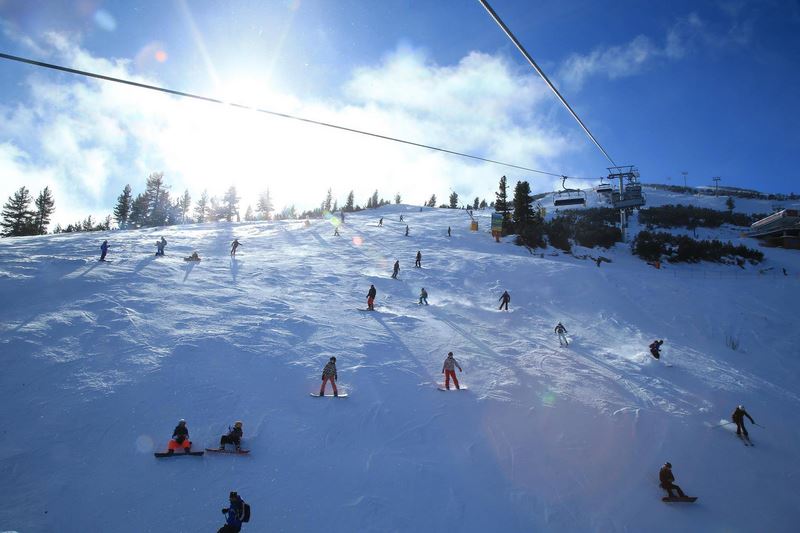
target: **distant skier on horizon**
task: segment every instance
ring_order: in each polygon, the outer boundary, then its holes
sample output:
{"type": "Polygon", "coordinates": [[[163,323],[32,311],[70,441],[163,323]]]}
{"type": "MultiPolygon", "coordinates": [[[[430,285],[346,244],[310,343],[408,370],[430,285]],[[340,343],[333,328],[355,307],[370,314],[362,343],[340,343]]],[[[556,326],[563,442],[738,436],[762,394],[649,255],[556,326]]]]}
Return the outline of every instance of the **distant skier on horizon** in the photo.
{"type": "Polygon", "coordinates": [[[421,305],[423,304],[428,305],[427,299],[428,295],[428,294],[424,287],[422,287],[419,299],[419,304],[421,305]]]}
{"type": "Polygon", "coordinates": [[[442,373],[445,374],[445,388],[450,391],[450,378],[452,377],[455,387],[460,390],[460,386],[455,373],[455,368],[458,368],[459,372],[464,372],[454,357],[453,352],[449,352],[443,364],[442,373]]]}
{"type": "Polygon", "coordinates": [[[402,222],[404,221],[404,218],[402,214],[401,214],[399,218],[399,221],[402,222]]]}
{"type": "Polygon", "coordinates": [[[732,414],[731,419],[736,424],[737,428],[736,432],[738,436],[742,434],[745,438],[749,438],[749,435],[745,427],[744,422],[744,418],[745,416],[750,419],[751,423],[756,424],[752,418],[742,405],[738,405],[732,414]]]}
{"type": "Polygon", "coordinates": [[[383,225],[383,217],[380,217],[378,225],[380,227],[384,226],[383,225]]]}
{"type": "Polygon", "coordinates": [[[560,346],[567,345],[568,347],[569,343],[566,336],[567,330],[560,321],[553,331],[558,335],[560,346]]]}
{"type": "Polygon", "coordinates": [[[398,274],[400,269],[399,260],[397,260],[394,264],[393,268],[393,272],[391,276],[393,279],[397,279],[398,274]]]}
{"type": "Polygon", "coordinates": [[[655,340],[654,342],[649,345],[650,352],[652,356],[656,359],[660,359],[660,349],[661,345],[665,342],[662,340],[655,340]]]}
{"type": "Polygon", "coordinates": [[[374,300],[376,296],[376,290],[373,283],[372,283],[368,292],[367,297],[368,310],[373,311],[374,311],[374,300]]]}
{"type": "Polygon", "coordinates": [[[447,236],[450,237],[451,237],[451,228],[449,225],[447,231],[447,236]]]}
{"type": "Polygon", "coordinates": [[[106,257],[109,246],[108,241],[104,240],[100,247],[101,251],[101,256],[99,260],[102,261],[106,261],[105,257],[106,257]]]}
{"type": "Polygon", "coordinates": [[[674,498],[673,490],[677,490],[679,498],[685,498],[686,495],[679,486],[674,484],[674,476],[671,469],[672,467],[671,463],[666,462],[659,472],[660,487],[667,491],[669,497],[674,498]]]}
{"type": "Polygon", "coordinates": [[[324,367],[322,375],[322,382],[319,394],[320,397],[323,397],[325,388],[328,381],[331,383],[334,397],[338,397],[338,391],[336,386],[336,382],[338,378],[336,367],[336,357],[330,357],[329,361],[324,367]]]}
{"type": "Polygon", "coordinates": [[[422,257],[421,255],[421,251],[418,251],[416,255],[415,266],[415,267],[420,268],[421,268],[421,261],[422,257]]]}
{"type": "Polygon", "coordinates": [[[180,419],[172,434],[172,438],[168,445],[168,454],[173,454],[175,450],[181,447],[183,448],[185,453],[189,453],[191,450],[191,442],[189,439],[189,433],[185,419],[180,419]]]}
{"type": "Polygon", "coordinates": [[[504,292],[499,299],[500,302],[501,300],[501,304],[498,310],[502,310],[505,305],[505,310],[508,311],[508,304],[510,301],[510,296],[508,292],[504,290],[504,292]]]}
{"type": "Polygon", "coordinates": [[[231,248],[230,255],[235,257],[237,249],[242,244],[237,240],[239,239],[235,239],[232,243],[231,248]]]}
{"type": "Polygon", "coordinates": [[[338,226],[336,226],[335,229],[333,236],[340,236],[338,226]]]}
{"type": "Polygon", "coordinates": [[[405,236],[409,236],[409,227],[410,226],[406,225],[405,232],[405,236]]]}

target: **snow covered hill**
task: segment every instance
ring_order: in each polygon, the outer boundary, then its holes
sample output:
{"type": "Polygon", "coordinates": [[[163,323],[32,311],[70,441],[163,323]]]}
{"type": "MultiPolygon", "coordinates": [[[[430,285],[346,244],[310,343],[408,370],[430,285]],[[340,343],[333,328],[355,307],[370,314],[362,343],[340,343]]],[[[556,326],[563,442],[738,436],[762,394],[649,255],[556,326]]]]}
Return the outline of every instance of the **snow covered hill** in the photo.
{"type": "MultiPolygon", "coordinates": [[[[0,416],[0,530],[25,532],[216,532],[229,491],[237,490],[254,509],[244,532],[371,532],[690,531],[796,531],[800,496],[800,318],[800,252],[765,248],[765,265],[745,269],[719,265],[648,267],[621,244],[609,251],[576,250],[575,255],[601,253],[614,261],[603,266],[549,249],[537,256],[508,242],[496,243],[488,235],[490,211],[476,213],[481,230],[470,233],[467,212],[399,205],[349,215],[335,238],[331,221],[222,224],[0,240],[0,385],[4,398],[0,416]],[[250,455],[154,459],[153,451],[164,449],[178,418],[186,418],[195,449],[214,445],[230,423],[241,418],[250,455]],[[678,485],[700,499],[694,504],[662,504],[657,475],[662,463],[671,460],[678,485]],[[341,388],[350,393],[347,399],[311,398],[328,357],[336,355],[341,388]],[[746,447],[723,422],[741,402],[763,427],[751,427],[754,448],[746,447]],[[465,371],[458,376],[469,390],[440,392],[442,361],[451,350],[465,371]],[[568,328],[571,345],[561,349],[552,329],[559,320],[568,328]],[[366,292],[372,282],[378,290],[375,313],[364,312],[366,292]],[[646,348],[653,339],[665,339],[662,361],[653,360],[646,348]],[[169,241],[166,257],[153,257],[155,240],[162,235],[169,241]],[[98,246],[108,237],[110,263],[97,262],[98,246]],[[497,311],[503,289],[512,294],[510,313],[497,311]],[[243,244],[235,260],[227,253],[234,237],[243,244]],[[428,289],[430,306],[416,305],[421,287],[428,289]],[[398,281],[389,278],[395,259],[402,263],[398,281]],[[201,263],[181,260],[197,249],[201,263]],[[422,251],[422,269],[413,268],[416,251],[422,251]]],[[[647,191],[650,204],[677,203],[671,192],[647,191]]],[[[723,228],[714,233],[740,240],[737,229],[723,228]]],[[[771,212],[767,202],[742,208],[771,212]]]]}

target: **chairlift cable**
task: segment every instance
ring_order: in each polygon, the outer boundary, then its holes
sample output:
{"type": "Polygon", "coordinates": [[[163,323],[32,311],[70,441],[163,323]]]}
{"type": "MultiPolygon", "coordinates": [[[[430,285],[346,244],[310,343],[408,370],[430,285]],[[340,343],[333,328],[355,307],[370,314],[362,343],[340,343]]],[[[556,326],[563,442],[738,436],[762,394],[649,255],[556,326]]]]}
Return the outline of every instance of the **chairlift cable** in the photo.
{"type": "MultiPolygon", "coordinates": [[[[238,103],[225,101],[220,99],[119,78],[30,59],[0,52],[0,58],[73,74],[160,92],[176,96],[189,98],[261,113],[302,122],[382,139],[480,161],[545,175],[561,177],[562,173],[555,173],[531,168],[434,146],[335,124],[238,103]]],[[[590,180],[594,178],[580,178],[574,177],[570,179],[581,179],[590,180]]]]}
{"type": "Polygon", "coordinates": [[[488,3],[486,0],[479,0],[483,6],[494,20],[545,82],[548,86],[570,113],[593,142],[613,166],[617,165],[584,123],[561,94],[523,46],[488,3]]]}

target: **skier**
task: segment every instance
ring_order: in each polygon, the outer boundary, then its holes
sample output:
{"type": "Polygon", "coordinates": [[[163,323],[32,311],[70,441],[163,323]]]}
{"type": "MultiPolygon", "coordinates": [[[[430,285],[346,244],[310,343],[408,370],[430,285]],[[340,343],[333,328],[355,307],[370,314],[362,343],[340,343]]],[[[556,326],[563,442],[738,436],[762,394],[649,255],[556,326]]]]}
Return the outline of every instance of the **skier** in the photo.
{"type": "Polygon", "coordinates": [[[157,256],[163,256],[164,254],[164,248],[166,247],[167,243],[166,239],[162,236],[160,240],[156,241],[157,251],[155,254],[157,256]]]}
{"type": "Polygon", "coordinates": [[[677,490],[679,498],[685,498],[686,496],[680,487],[674,484],[674,476],[671,469],[672,467],[671,463],[666,462],[659,472],[660,487],[666,490],[670,498],[674,498],[673,489],[677,490]]]}
{"type": "Polygon", "coordinates": [[[100,247],[101,251],[101,254],[100,261],[105,261],[105,258],[109,247],[107,239],[106,241],[105,239],[100,247]]]}
{"type": "Polygon", "coordinates": [[[396,280],[400,269],[399,262],[399,260],[397,260],[394,265],[393,268],[393,273],[391,277],[396,280]]]}
{"type": "Polygon", "coordinates": [[[241,242],[240,244],[237,238],[232,243],[230,255],[234,257],[239,246],[241,246],[241,242]]]}
{"type": "Polygon", "coordinates": [[[422,287],[419,299],[419,303],[420,305],[424,303],[426,305],[428,305],[427,299],[428,295],[427,291],[423,288],[422,287]]]}
{"type": "Polygon", "coordinates": [[[406,225],[405,232],[405,236],[409,236],[409,227],[410,226],[406,225]]]}
{"type": "Polygon", "coordinates": [[[421,268],[421,261],[422,257],[421,255],[421,251],[418,251],[416,255],[415,266],[415,267],[420,268],[421,268]]]}
{"type": "Polygon", "coordinates": [[[334,397],[338,397],[338,391],[336,385],[336,381],[338,378],[335,364],[336,362],[336,357],[330,357],[329,361],[323,369],[322,378],[322,383],[319,395],[320,397],[324,396],[324,391],[328,380],[331,383],[334,397]]]}
{"type": "Polygon", "coordinates": [[[335,227],[335,230],[333,236],[340,236],[338,228],[338,227],[339,226],[335,227]]]}
{"type": "Polygon", "coordinates": [[[376,290],[373,284],[368,291],[367,298],[368,310],[374,311],[374,300],[376,296],[376,290]]]}
{"type": "Polygon", "coordinates": [[[224,450],[226,444],[234,444],[236,452],[240,452],[240,445],[243,434],[242,425],[242,421],[236,421],[233,428],[229,426],[227,435],[221,436],[219,450],[224,450]]]}
{"type": "Polygon", "coordinates": [[[185,453],[189,453],[191,450],[191,442],[189,439],[189,432],[185,419],[180,419],[173,432],[172,438],[168,445],[168,454],[173,454],[175,449],[182,447],[185,453]]]}
{"type": "Polygon", "coordinates": [[[245,517],[245,504],[241,497],[235,491],[231,491],[229,497],[230,503],[230,507],[222,509],[222,513],[226,515],[226,523],[223,527],[219,529],[217,533],[237,533],[241,531],[242,523],[250,517],[245,517]]]}
{"type": "Polygon", "coordinates": [[[745,416],[750,419],[751,423],[756,424],[752,418],[742,405],[738,405],[734,412],[732,414],[732,421],[736,424],[737,428],[737,435],[743,434],[745,438],[749,437],[748,433],[744,425],[744,418],[745,416]]]}
{"type": "Polygon", "coordinates": [[[447,233],[448,237],[451,237],[451,228],[449,225],[448,228],[447,233]]]}
{"type": "Polygon", "coordinates": [[[501,300],[501,306],[497,309],[502,310],[505,305],[505,310],[508,311],[508,304],[510,301],[510,296],[507,291],[504,291],[504,292],[499,299],[500,302],[501,300]]]}
{"type": "Polygon", "coordinates": [[[554,330],[557,334],[559,339],[560,345],[564,345],[568,346],[569,343],[566,337],[567,330],[560,321],[554,330]]]}
{"type": "Polygon", "coordinates": [[[380,227],[382,227],[383,223],[383,217],[380,217],[378,225],[380,227]]]}
{"type": "Polygon", "coordinates": [[[461,373],[463,370],[455,359],[453,353],[449,352],[447,357],[444,362],[442,372],[445,376],[445,388],[450,391],[450,378],[452,377],[455,387],[460,390],[460,386],[455,373],[455,367],[457,367],[461,373]]]}
{"type": "Polygon", "coordinates": [[[199,256],[197,251],[194,251],[191,255],[183,259],[186,261],[199,261],[201,260],[199,256]]]}
{"type": "Polygon", "coordinates": [[[654,342],[649,345],[650,352],[652,356],[656,359],[660,359],[660,349],[661,345],[665,342],[662,340],[655,340],[654,342]]]}
{"type": "Polygon", "coordinates": [[[402,222],[404,221],[404,218],[402,214],[401,214],[399,218],[399,221],[402,222]]]}

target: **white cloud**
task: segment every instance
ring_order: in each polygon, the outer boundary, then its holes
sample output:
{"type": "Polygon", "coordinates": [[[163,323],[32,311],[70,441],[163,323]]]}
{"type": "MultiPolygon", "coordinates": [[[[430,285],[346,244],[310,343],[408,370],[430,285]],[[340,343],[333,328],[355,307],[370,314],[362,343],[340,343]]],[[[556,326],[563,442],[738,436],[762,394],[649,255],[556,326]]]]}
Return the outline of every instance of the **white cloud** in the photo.
{"type": "MultiPolygon", "coordinates": [[[[452,187],[464,202],[478,196],[490,199],[499,178],[507,169],[399,144],[251,112],[168,96],[121,85],[32,71],[28,77],[24,104],[0,108],[0,142],[5,142],[0,163],[0,175],[11,177],[0,182],[0,198],[5,198],[21,185],[35,182],[34,194],[47,183],[55,191],[57,208],[53,221],[72,222],[89,214],[101,217],[109,212],[126,182],[141,193],[148,173],[163,170],[175,196],[188,188],[195,198],[205,189],[215,196],[234,184],[242,197],[242,211],[268,186],[278,205],[296,204],[299,209],[317,206],[330,186],[341,203],[351,188],[362,205],[375,188],[388,200],[398,191],[408,203],[421,203],[434,193],[443,201],[452,187]]],[[[549,124],[547,112],[551,104],[543,86],[526,71],[520,74],[500,57],[471,52],[456,65],[437,65],[416,50],[404,48],[386,56],[380,64],[357,68],[337,100],[317,101],[274,92],[257,80],[242,80],[254,98],[270,109],[537,168],[553,168],[574,149],[572,140],[549,124]]],[[[152,84],[160,83],[136,74],[134,60],[98,58],[79,46],[70,36],[50,32],[41,44],[60,62],[73,67],[152,84]]],[[[545,190],[553,185],[533,175],[529,176],[534,190],[545,190]]]]}

